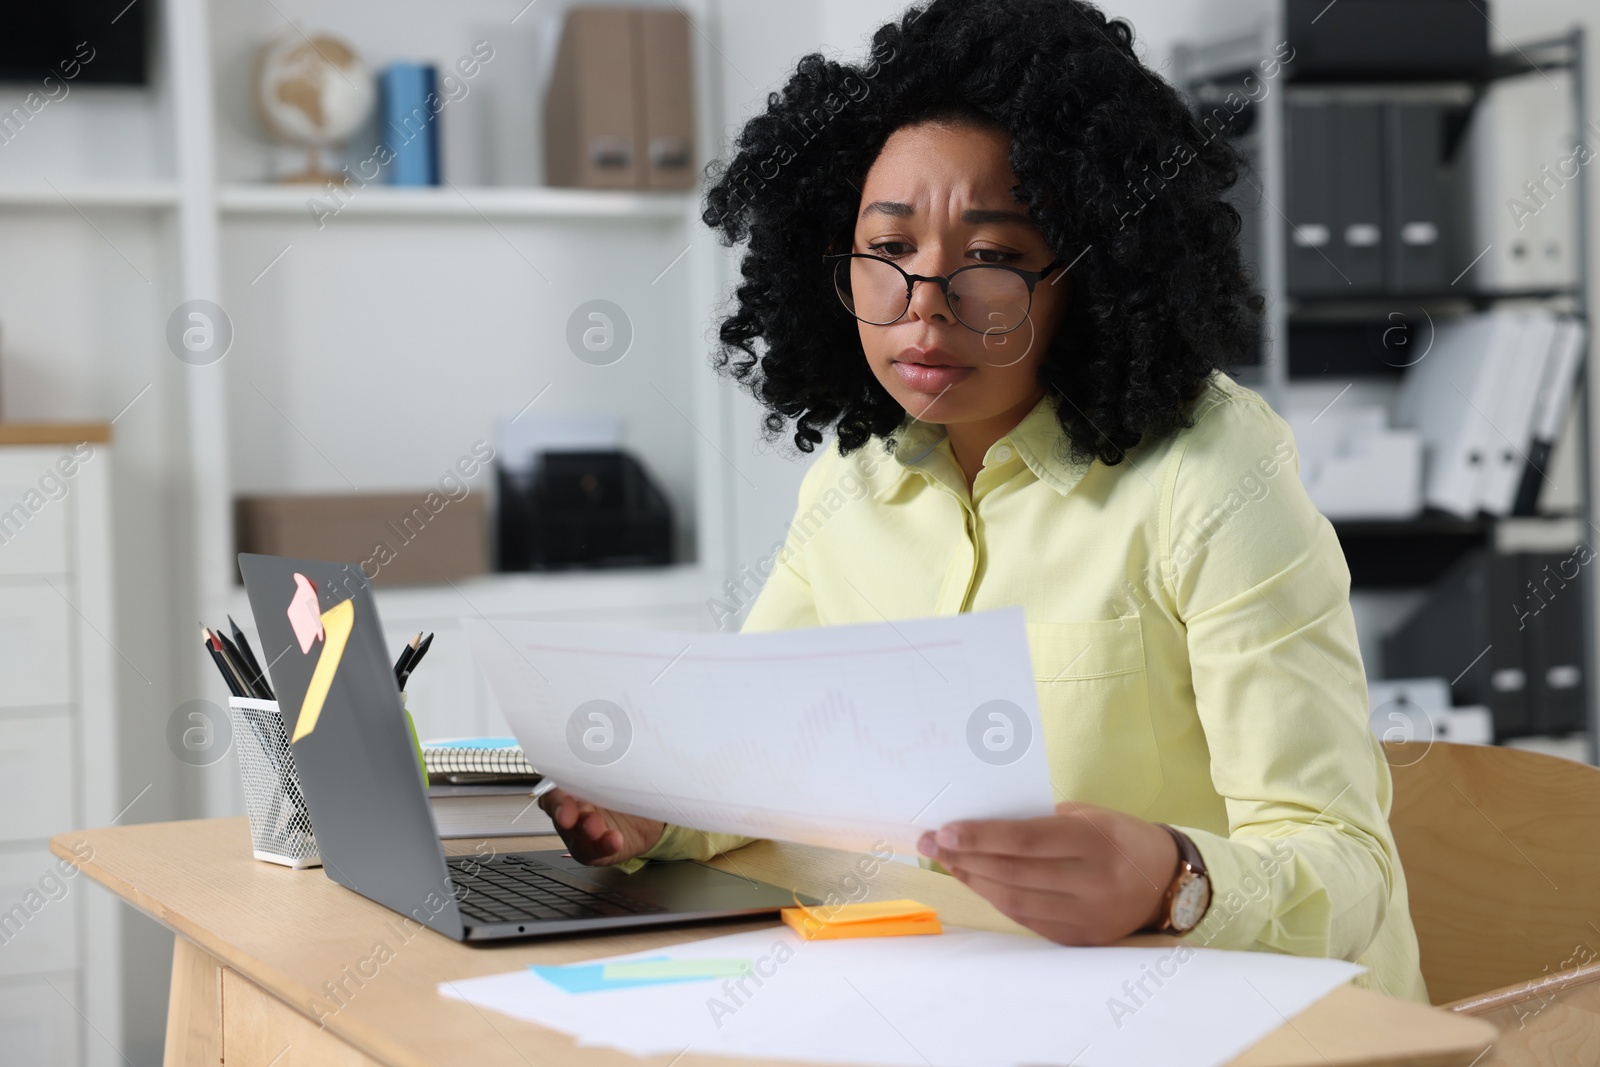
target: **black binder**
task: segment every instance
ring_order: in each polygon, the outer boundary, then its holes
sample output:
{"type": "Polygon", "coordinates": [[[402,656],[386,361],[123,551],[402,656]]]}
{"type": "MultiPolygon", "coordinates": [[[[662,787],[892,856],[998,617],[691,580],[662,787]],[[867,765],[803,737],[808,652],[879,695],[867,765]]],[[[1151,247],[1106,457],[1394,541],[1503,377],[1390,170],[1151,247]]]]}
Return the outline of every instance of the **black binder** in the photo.
{"type": "Polygon", "coordinates": [[[1332,103],[1291,101],[1287,108],[1286,138],[1288,167],[1286,255],[1287,288],[1291,295],[1310,295],[1337,292],[1346,286],[1333,262],[1338,254],[1333,242],[1339,216],[1334,196],[1333,156],[1335,152],[1332,103]]]}
{"type": "Polygon", "coordinates": [[[1346,291],[1374,293],[1384,290],[1384,256],[1387,239],[1385,226],[1383,106],[1376,103],[1340,103],[1334,107],[1336,168],[1330,176],[1336,183],[1335,198],[1338,213],[1334,244],[1338,252],[1334,260],[1347,279],[1346,291]]]}
{"type": "Polygon", "coordinates": [[[1387,190],[1385,229],[1387,260],[1388,290],[1399,293],[1445,291],[1451,279],[1446,273],[1447,236],[1456,228],[1450,225],[1451,187],[1446,130],[1450,110],[1440,103],[1390,103],[1385,110],[1387,190]]]}
{"type": "Polygon", "coordinates": [[[1531,732],[1542,734],[1566,734],[1584,730],[1582,588],[1583,555],[1573,553],[1530,553],[1520,556],[1523,581],[1515,610],[1526,650],[1531,732]]]}
{"type": "Polygon", "coordinates": [[[1525,633],[1513,608],[1522,601],[1523,563],[1519,556],[1485,551],[1469,554],[1434,585],[1427,600],[1383,643],[1383,666],[1386,677],[1442,677],[1451,682],[1452,700],[1456,705],[1485,705],[1492,711],[1496,741],[1541,732],[1530,711],[1525,633]]]}
{"type": "Polygon", "coordinates": [[[1378,104],[1303,98],[1289,103],[1287,136],[1289,168],[1287,284],[1291,296],[1342,295],[1384,291],[1384,150],[1383,107],[1378,104]]]}

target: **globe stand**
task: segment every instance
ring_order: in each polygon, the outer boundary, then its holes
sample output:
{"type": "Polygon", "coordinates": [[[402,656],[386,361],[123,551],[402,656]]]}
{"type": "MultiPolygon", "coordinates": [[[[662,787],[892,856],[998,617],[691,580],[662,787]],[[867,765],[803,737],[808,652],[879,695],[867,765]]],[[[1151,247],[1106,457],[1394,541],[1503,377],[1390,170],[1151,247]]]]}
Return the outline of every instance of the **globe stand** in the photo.
{"type": "Polygon", "coordinates": [[[316,146],[307,146],[306,167],[304,171],[281,176],[278,181],[284,184],[342,185],[349,177],[341,172],[328,170],[323,167],[320,148],[316,146]]]}

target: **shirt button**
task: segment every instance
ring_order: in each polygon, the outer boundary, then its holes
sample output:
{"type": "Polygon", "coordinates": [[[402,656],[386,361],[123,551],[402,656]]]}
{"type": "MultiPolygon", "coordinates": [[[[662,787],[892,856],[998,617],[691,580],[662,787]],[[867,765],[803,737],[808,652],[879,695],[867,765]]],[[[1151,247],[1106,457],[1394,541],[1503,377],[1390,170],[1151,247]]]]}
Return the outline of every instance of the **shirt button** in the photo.
{"type": "Polygon", "coordinates": [[[1009,460],[1013,454],[1012,448],[1006,445],[1000,445],[994,449],[993,455],[996,462],[1003,463],[1009,460]]]}

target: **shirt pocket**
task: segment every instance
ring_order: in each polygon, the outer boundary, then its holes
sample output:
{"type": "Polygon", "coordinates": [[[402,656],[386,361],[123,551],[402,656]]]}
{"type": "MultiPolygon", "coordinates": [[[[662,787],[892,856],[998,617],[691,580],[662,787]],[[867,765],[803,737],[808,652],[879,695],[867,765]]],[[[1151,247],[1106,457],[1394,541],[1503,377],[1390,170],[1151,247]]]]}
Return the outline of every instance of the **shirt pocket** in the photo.
{"type": "Polygon", "coordinates": [[[1163,778],[1150,700],[1146,661],[1139,616],[1131,615],[1116,619],[1081,622],[1028,623],[1027,627],[1045,744],[1057,801],[1072,800],[1143,815],[1161,792],[1163,778]]]}

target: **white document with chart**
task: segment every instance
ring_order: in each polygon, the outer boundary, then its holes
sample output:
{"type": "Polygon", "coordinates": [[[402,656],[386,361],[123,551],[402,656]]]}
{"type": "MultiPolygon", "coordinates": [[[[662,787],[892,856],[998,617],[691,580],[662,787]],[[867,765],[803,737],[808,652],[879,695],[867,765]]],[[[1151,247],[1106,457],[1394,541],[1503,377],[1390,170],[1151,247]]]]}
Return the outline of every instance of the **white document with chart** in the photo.
{"type": "Polygon", "coordinates": [[[749,634],[650,631],[464,618],[461,624],[511,727],[532,764],[571,794],[599,805],[700,829],[869,852],[888,843],[902,857],[914,856],[919,833],[958,819],[1040,817],[1055,810],[1022,609],[1012,608],[927,619],[749,634]]]}

